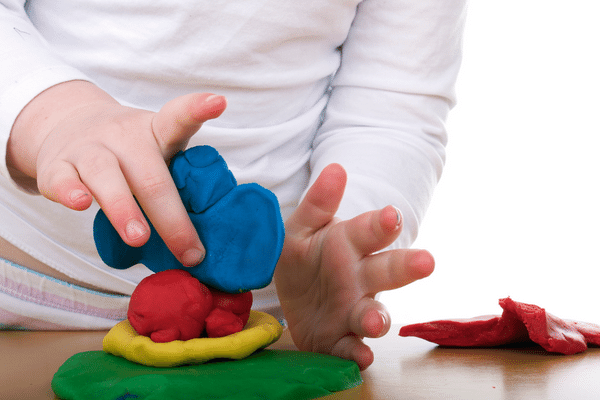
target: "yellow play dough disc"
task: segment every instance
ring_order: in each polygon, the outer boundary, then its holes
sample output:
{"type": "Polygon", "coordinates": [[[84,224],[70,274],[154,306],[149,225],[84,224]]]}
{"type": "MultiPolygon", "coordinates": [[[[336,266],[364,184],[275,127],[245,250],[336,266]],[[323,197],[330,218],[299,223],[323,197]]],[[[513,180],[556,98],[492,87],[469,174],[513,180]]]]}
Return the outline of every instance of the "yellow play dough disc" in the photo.
{"type": "Polygon", "coordinates": [[[103,348],[105,352],[118,356],[139,364],[158,367],[172,367],[181,365],[198,364],[217,358],[242,359],[253,353],[258,349],[266,347],[279,339],[283,331],[281,324],[272,316],[263,312],[251,311],[248,322],[242,331],[220,338],[200,338],[183,341],[178,340],[166,343],[155,343],[149,337],[138,335],[127,319],[114,326],[105,337],[103,341],[103,348]]]}

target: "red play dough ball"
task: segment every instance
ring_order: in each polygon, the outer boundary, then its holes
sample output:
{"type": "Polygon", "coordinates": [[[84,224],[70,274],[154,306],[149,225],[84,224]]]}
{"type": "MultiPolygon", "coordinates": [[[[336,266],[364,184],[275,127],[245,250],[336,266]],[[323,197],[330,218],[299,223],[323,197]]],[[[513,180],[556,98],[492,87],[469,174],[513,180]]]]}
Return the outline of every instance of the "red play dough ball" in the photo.
{"type": "Polygon", "coordinates": [[[220,308],[214,308],[206,319],[206,333],[209,338],[215,338],[227,336],[231,334],[239,332],[243,330],[244,324],[239,316],[229,311],[226,311],[220,308]]]}
{"type": "Polygon", "coordinates": [[[213,308],[212,294],[208,288],[187,272],[182,270],[166,270],[152,275],[142,280],[132,294],[127,315],[129,322],[139,335],[149,336],[154,342],[162,343],[177,340],[187,340],[200,337],[204,331],[206,318],[213,308]]]}
{"type": "Polygon", "coordinates": [[[233,294],[220,291],[214,288],[210,288],[213,300],[213,308],[220,308],[224,310],[229,311],[237,315],[241,318],[244,326],[247,322],[253,301],[253,297],[252,292],[237,293],[233,294]]]}
{"type": "Polygon", "coordinates": [[[213,306],[214,308],[206,319],[206,332],[208,337],[213,338],[226,336],[241,331],[248,321],[253,299],[252,293],[250,292],[232,294],[219,291],[212,288],[210,290],[213,297],[213,306]]]}

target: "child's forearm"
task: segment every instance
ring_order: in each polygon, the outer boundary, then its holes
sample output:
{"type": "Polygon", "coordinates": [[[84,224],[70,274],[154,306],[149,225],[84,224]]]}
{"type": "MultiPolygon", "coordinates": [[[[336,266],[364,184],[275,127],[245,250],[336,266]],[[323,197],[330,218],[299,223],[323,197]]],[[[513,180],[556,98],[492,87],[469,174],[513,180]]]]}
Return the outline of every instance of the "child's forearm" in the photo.
{"type": "Polygon", "coordinates": [[[61,83],[50,88],[36,96],[21,112],[12,127],[8,142],[6,159],[9,170],[31,177],[36,179],[36,161],[39,150],[47,136],[59,122],[67,118],[78,109],[102,103],[117,103],[112,97],[92,83],[80,80],[61,83]]]}

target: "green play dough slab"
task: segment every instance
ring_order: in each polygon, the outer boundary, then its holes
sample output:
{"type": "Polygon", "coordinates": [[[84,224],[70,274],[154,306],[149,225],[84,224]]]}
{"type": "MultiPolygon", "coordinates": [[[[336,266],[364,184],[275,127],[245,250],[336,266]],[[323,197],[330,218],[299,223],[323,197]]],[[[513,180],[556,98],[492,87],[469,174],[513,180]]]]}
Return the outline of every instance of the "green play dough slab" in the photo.
{"type": "Polygon", "coordinates": [[[242,360],[216,360],[205,364],[167,368],[159,368],[140,365],[102,351],[94,351],[75,354],[58,369],[52,381],[52,388],[58,397],[65,400],[87,400],[92,399],[105,400],[152,399],[161,400],[202,399],[292,399],[296,400],[311,399],[358,386],[362,381],[357,364],[337,357],[305,352],[281,350],[261,350],[242,360]]]}

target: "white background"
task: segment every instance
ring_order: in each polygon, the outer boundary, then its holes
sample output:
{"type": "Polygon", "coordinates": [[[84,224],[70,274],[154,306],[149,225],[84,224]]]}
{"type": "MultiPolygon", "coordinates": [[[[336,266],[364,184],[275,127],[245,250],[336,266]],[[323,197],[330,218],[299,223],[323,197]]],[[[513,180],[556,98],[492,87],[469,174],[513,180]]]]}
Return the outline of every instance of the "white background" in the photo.
{"type": "Polygon", "coordinates": [[[596,0],[555,1],[551,0],[470,0],[464,42],[464,60],[457,87],[458,103],[448,122],[449,140],[446,168],[414,247],[428,249],[436,259],[436,271],[428,278],[382,296],[396,324],[501,313],[497,299],[509,296],[518,301],[536,304],[559,317],[600,323],[600,71],[600,3],[596,0]]]}

